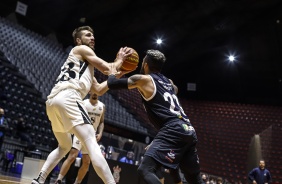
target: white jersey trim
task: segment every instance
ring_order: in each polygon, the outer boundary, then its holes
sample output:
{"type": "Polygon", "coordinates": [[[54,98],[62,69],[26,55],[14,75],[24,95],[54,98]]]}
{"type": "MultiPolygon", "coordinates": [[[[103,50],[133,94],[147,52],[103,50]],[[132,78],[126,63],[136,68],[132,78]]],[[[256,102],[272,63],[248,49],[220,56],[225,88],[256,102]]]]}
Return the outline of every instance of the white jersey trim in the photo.
{"type": "Polygon", "coordinates": [[[147,98],[146,98],[141,94],[143,93],[140,93],[144,100],[149,101],[154,97],[157,91],[157,89],[153,78],[151,78],[153,77],[149,75],[149,76],[151,79],[153,83],[154,87],[154,91],[151,97],[147,98]]]}

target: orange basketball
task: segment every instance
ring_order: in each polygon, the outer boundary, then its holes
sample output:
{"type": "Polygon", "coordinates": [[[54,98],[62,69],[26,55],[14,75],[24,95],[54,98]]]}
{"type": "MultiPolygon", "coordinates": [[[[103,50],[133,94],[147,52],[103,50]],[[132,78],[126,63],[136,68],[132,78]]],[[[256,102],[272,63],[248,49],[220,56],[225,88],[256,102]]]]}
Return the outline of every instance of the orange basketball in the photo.
{"type": "Polygon", "coordinates": [[[135,70],[137,65],[138,65],[139,61],[139,56],[137,52],[132,48],[129,48],[133,50],[133,53],[129,56],[127,58],[123,63],[120,69],[121,70],[126,71],[130,71],[135,70]]]}

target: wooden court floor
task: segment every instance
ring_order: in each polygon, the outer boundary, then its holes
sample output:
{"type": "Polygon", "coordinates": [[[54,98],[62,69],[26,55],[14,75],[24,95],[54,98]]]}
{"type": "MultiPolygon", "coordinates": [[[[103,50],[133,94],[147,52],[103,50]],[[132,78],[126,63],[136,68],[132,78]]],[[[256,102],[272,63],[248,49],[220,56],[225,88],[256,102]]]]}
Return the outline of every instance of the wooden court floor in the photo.
{"type": "MultiPolygon", "coordinates": [[[[31,181],[33,180],[29,179],[21,178],[21,175],[20,174],[16,174],[11,172],[5,172],[1,171],[1,168],[0,170],[0,184],[31,184],[31,181]]],[[[46,181],[46,183],[50,184],[54,184],[56,180],[57,176],[55,177],[51,176],[49,181],[46,181]]]]}
{"type": "Polygon", "coordinates": [[[31,180],[27,179],[23,179],[19,177],[15,176],[4,175],[0,174],[0,184],[30,184],[31,182],[31,180]]]}
{"type": "MultiPolygon", "coordinates": [[[[21,178],[21,174],[16,173],[8,171],[8,172],[3,171],[0,166],[0,184],[31,184],[32,179],[21,178]]],[[[47,184],[47,183],[50,184],[54,184],[57,178],[57,175],[53,176],[54,175],[51,175],[48,181],[44,182],[47,184]]]]}

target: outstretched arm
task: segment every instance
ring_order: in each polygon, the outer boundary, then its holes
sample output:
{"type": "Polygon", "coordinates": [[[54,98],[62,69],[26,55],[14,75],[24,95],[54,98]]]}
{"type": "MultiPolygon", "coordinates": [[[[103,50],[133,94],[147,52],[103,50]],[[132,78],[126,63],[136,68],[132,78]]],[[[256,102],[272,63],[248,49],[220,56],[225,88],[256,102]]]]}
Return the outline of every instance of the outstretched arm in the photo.
{"type": "MultiPolygon", "coordinates": [[[[94,76],[93,78],[93,82],[91,87],[90,92],[93,92],[100,96],[101,96],[108,91],[109,87],[108,89],[108,83],[109,82],[105,81],[101,83],[98,82],[94,76]]],[[[109,71],[105,72],[105,73],[109,74],[110,73],[116,73],[116,75],[110,75],[113,77],[118,79],[123,76],[123,75],[128,73],[132,71],[124,71],[116,72],[116,69],[114,65],[112,65],[109,67],[109,71]]],[[[124,78],[120,80],[126,80],[124,81],[128,80],[124,78]]],[[[110,76],[109,77],[110,79],[110,76]]]]}
{"type": "Polygon", "coordinates": [[[90,47],[83,45],[79,45],[81,46],[76,46],[73,51],[73,52],[77,58],[83,61],[87,61],[88,62],[97,69],[104,74],[109,74],[110,68],[113,66],[117,71],[120,68],[123,62],[128,56],[132,54],[132,50],[126,47],[120,49],[114,62],[113,63],[109,63],[98,57],[90,47]]]}
{"type": "Polygon", "coordinates": [[[136,74],[128,78],[124,78],[118,79],[113,75],[109,75],[109,77],[107,81],[109,89],[114,89],[112,90],[121,89],[132,89],[137,88],[140,93],[145,97],[147,98],[151,97],[155,89],[155,87],[153,84],[151,77],[150,77],[147,75],[136,74]]]}

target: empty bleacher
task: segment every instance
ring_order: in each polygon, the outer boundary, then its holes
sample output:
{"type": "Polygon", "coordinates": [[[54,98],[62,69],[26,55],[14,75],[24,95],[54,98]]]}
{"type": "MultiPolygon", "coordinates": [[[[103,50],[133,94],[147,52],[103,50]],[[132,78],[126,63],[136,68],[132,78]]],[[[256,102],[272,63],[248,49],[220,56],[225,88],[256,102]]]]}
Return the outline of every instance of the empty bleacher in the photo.
{"type": "MultiPolygon", "coordinates": [[[[251,138],[256,134],[258,134],[266,129],[270,126],[280,126],[282,122],[281,120],[282,108],[273,106],[262,106],[246,104],[222,102],[206,101],[190,101],[182,99],[181,101],[185,110],[196,129],[199,141],[198,145],[201,167],[203,171],[226,178],[233,183],[236,181],[246,181],[248,172],[247,169],[247,159],[249,146],[251,138]]],[[[278,165],[281,159],[266,160],[267,166],[271,171],[272,166],[278,165]]],[[[272,139],[272,141],[264,144],[265,145],[273,144],[278,139],[272,139]]],[[[276,129],[277,133],[274,135],[281,135],[282,132],[281,129],[276,129]]],[[[270,150],[274,150],[269,148],[269,154],[273,155],[270,150]]]]}

